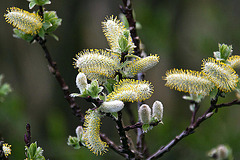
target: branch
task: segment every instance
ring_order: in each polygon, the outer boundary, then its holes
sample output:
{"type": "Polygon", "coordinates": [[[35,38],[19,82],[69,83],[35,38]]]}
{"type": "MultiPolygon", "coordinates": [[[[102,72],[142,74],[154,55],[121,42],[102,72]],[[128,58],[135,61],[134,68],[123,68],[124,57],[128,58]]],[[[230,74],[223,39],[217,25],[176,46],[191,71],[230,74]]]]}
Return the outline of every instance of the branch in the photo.
{"type": "Polygon", "coordinates": [[[46,42],[46,40],[44,40],[40,37],[37,36],[35,39],[41,46],[44,51],[45,55],[46,60],[47,59],[49,66],[49,71],[54,75],[58,82],[61,87],[62,90],[64,94],[64,97],[70,105],[71,110],[72,108],[73,113],[76,117],[80,118],[80,121],[83,122],[84,120],[84,116],[81,112],[81,110],[80,108],[75,101],[75,99],[74,98],[69,96],[70,94],[69,88],[65,81],[61,75],[57,67],[57,66],[56,62],[53,61],[51,56],[45,44],[46,42]]]}
{"type": "Polygon", "coordinates": [[[101,139],[107,143],[109,147],[117,153],[124,157],[127,157],[127,154],[122,153],[118,146],[105,135],[106,134],[100,133],[100,135],[101,139]]]}
{"type": "MultiPolygon", "coordinates": [[[[127,126],[123,128],[125,131],[129,131],[129,130],[138,128],[142,128],[143,123],[139,122],[135,123],[137,124],[127,126]]],[[[150,126],[156,126],[162,121],[158,121],[160,122],[150,123],[150,126]]]]}
{"type": "Polygon", "coordinates": [[[135,157],[135,155],[131,150],[129,146],[128,139],[125,132],[123,128],[122,119],[122,114],[120,110],[118,113],[118,117],[117,121],[113,116],[113,120],[116,122],[117,126],[116,127],[118,131],[118,133],[120,137],[120,141],[122,145],[120,149],[121,151],[121,153],[123,153],[127,155],[126,157],[127,159],[131,159],[135,157]]]}
{"type": "Polygon", "coordinates": [[[238,104],[240,104],[240,102],[239,100],[235,100],[231,102],[227,103],[223,103],[218,105],[216,104],[218,100],[218,96],[222,93],[219,92],[214,99],[211,100],[211,105],[208,109],[202,116],[197,118],[197,119],[193,124],[193,122],[183,131],[172,140],[165,146],[161,147],[159,150],[149,157],[148,156],[147,160],[150,160],[158,158],[162,156],[167,152],[168,152],[181,140],[189,135],[194,133],[196,128],[197,129],[200,125],[200,124],[212,116],[215,113],[212,111],[216,110],[215,111],[219,108],[226,107],[238,104]]]}
{"type": "Polygon", "coordinates": [[[194,111],[192,111],[191,124],[192,126],[193,124],[194,123],[196,118],[196,114],[198,111],[200,107],[199,103],[194,102],[190,102],[195,105],[194,107],[194,111]]]}
{"type": "Polygon", "coordinates": [[[128,20],[130,33],[134,44],[137,47],[134,50],[136,55],[140,56],[140,47],[139,49],[140,40],[137,34],[136,27],[136,22],[133,17],[132,7],[131,0],[123,0],[123,2],[124,6],[121,6],[120,4],[120,8],[123,14],[126,16],[127,20],[128,20]]]}
{"type": "Polygon", "coordinates": [[[27,147],[30,147],[31,141],[31,137],[30,124],[27,124],[26,126],[26,130],[27,132],[24,136],[24,140],[27,147]]]}

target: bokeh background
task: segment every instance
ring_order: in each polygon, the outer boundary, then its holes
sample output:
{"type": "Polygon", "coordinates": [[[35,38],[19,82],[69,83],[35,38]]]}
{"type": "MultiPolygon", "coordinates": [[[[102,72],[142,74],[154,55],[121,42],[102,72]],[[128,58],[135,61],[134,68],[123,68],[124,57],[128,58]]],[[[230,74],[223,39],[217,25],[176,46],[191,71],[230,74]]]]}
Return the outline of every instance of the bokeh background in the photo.
{"type": "MultiPolygon", "coordinates": [[[[181,98],[184,94],[163,86],[165,82],[162,78],[167,70],[173,68],[178,68],[200,70],[202,59],[212,56],[214,51],[218,51],[218,43],[233,44],[234,54],[239,54],[240,43],[240,22],[239,18],[240,12],[240,1],[234,0],[174,0],[170,1],[164,0],[132,0],[137,20],[143,27],[137,32],[145,46],[146,53],[159,54],[161,62],[153,69],[148,71],[146,77],[155,87],[155,91],[151,99],[145,102],[151,105],[156,100],[162,101],[164,105],[164,125],[159,125],[145,135],[151,154],[171,140],[189,124],[191,115],[188,103],[181,98]]],[[[63,94],[54,77],[49,73],[42,49],[37,43],[31,45],[24,41],[12,37],[12,27],[5,22],[3,15],[8,7],[15,6],[29,11],[28,2],[24,0],[0,0],[0,73],[5,75],[5,79],[12,87],[13,91],[0,106],[0,135],[7,142],[12,145],[12,154],[8,159],[24,159],[24,145],[23,137],[25,133],[25,124],[31,123],[32,141],[36,141],[44,150],[45,158],[60,160],[93,159],[123,159],[112,150],[102,157],[93,155],[88,149],[75,150],[67,145],[67,139],[69,135],[75,136],[75,128],[81,123],[73,116],[68,104],[63,97],[63,94]]],[[[70,88],[71,92],[78,92],[74,82],[78,71],[71,66],[76,53],[87,48],[107,48],[108,45],[101,28],[101,22],[107,16],[120,14],[119,6],[123,2],[119,0],[52,0],[52,4],[46,6],[46,10],[56,10],[59,17],[63,19],[62,25],[54,33],[59,36],[60,41],[55,41],[52,37],[47,37],[47,45],[62,74],[70,88]]],[[[228,144],[233,150],[235,159],[240,159],[240,130],[239,105],[228,108],[220,109],[218,113],[204,123],[197,129],[195,134],[191,135],[183,140],[168,153],[161,158],[164,160],[201,160],[206,159],[206,153],[212,148],[220,144],[228,144]]],[[[107,134],[114,141],[119,145],[119,138],[114,128],[115,124],[108,118],[104,118],[101,130],[107,134]]],[[[199,114],[204,112],[209,106],[209,96],[201,104],[199,114]]],[[[81,99],[77,99],[81,107],[84,110],[92,106],[81,99]]],[[[235,94],[228,94],[225,99],[220,98],[220,102],[226,102],[235,99],[235,94]]],[[[123,111],[125,123],[129,125],[125,110],[123,111]]],[[[136,106],[131,106],[136,113],[136,106]]]]}

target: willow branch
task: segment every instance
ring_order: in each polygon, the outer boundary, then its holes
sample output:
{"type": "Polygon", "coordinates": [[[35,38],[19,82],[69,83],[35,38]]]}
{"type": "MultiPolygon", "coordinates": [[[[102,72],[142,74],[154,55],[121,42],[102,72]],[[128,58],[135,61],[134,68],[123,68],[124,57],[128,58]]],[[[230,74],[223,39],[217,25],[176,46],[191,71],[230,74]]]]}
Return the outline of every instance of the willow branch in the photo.
{"type": "Polygon", "coordinates": [[[165,146],[161,147],[159,150],[149,157],[148,156],[147,160],[150,160],[158,158],[162,156],[166,153],[170,151],[176,144],[184,138],[194,133],[196,129],[200,126],[200,124],[209,118],[215,113],[218,108],[227,107],[234,105],[240,104],[240,102],[239,100],[235,100],[231,102],[227,103],[218,104],[218,105],[216,104],[218,100],[218,96],[221,94],[219,92],[218,95],[211,101],[211,105],[208,109],[202,116],[198,117],[196,121],[195,122],[190,124],[187,128],[178,135],[165,146]],[[216,110],[215,111],[215,112],[212,111],[216,110]]]}
{"type": "Polygon", "coordinates": [[[191,103],[195,105],[194,108],[193,112],[192,110],[191,124],[192,126],[195,121],[197,112],[198,112],[200,106],[199,103],[193,102],[191,103]]]}
{"type": "Polygon", "coordinates": [[[30,147],[31,141],[31,135],[30,124],[27,124],[26,126],[26,130],[27,132],[24,136],[24,141],[27,147],[30,147]]]}
{"type": "Polygon", "coordinates": [[[140,40],[137,34],[136,25],[136,21],[134,19],[132,9],[132,5],[130,0],[123,0],[123,4],[125,5],[121,6],[120,7],[120,8],[123,14],[126,16],[127,20],[128,20],[130,33],[134,44],[137,47],[134,50],[136,55],[140,56],[140,47],[139,49],[140,40]]]}
{"type": "MultiPolygon", "coordinates": [[[[132,8],[131,0],[123,0],[123,6],[120,6],[120,8],[122,12],[126,17],[128,21],[129,25],[129,29],[130,31],[131,37],[135,46],[137,46],[134,49],[135,55],[140,56],[141,56],[140,44],[140,40],[137,34],[136,25],[136,21],[134,20],[132,8]]],[[[143,152],[147,151],[147,147],[144,141],[144,135],[142,129],[143,128],[137,128],[137,142],[136,146],[137,150],[143,154],[143,152]]],[[[142,80],[144,76],[144,74],[143,73],[139,73],[138,76],[138,80],[142,80]]],[[[141,104],[142,103],[138,103],[138,109],[140,108],[141,104]]]]}
{"type": "Polygon", "coordinates": [[[117,121],[115,118],[113,118],[117,125],[116,127],[118,131],[118,133],[120,137],[120,141],[122,145],[120,149],[121,151],[121,153],[123,153],[127,155],[126,157],[127,159],[131,159],[135,157],[135,155],[131,150],[129,145],[129,141],[123,128],[122,119],[122,114],[120,110],[118,113],[118,117],[117,121]]]}
{"type": "Polygon", "coordinates": [[[127,154],[122,153],[118,146],[112,141],[104,134],[100,134],[101,139],[107,143],[110,148],[120,155],[124,157],[127,157],[127,154]]]}
{"type": "MultiPolygon", "coordinates": [[[[138,122],[133,125],[131,125],[124,127],[124,130],[127,131],[132,130],[130,129],[142,128],[143,123],[139,122],[138,122]]],[[[161,121],[158,122],[150,123],[150,126],[157,126],[161,121]]]]}
{"type": "Polygon", "coordinates": [[[80,108],[75,101],[75,99],[74,98],[69,96],[70,94],[69,88],[65,81],[61,75],[57,67],[57,65],[55,61],[53,61],[53,60],[45,43],[46,43],[46,40],[44,40],[40,37],[36,37],[35,39],[41,46],[44,51],[45,55],[46,60],[47,59],[49,66],[49,70],[55,77],[61,87],[62,91],[63,91],[64,97],[67,101],[69,103],[71,110],[72,108],[73,113],[76,117],[80,118],[80,119],[82,123],[84,119],[84,115],[81,113],[81,109],[80,108]]]}

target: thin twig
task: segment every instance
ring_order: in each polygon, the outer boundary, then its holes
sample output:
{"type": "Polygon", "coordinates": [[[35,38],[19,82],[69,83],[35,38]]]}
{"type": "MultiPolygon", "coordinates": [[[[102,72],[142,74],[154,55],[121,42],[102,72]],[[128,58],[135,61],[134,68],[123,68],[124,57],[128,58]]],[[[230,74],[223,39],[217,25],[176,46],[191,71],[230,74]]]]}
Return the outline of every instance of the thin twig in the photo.
{"type": "Polygon", "coordinates": [[[231,102],[227,103],[223,103],[218,105],[216,104],[218,100],[218,96],[222,94],[219,91],[215,98],[211,100],[211,105],[208,109],[202,116],[197,118],[197,120],[193,123],[192,123],[183,131],[172,140],[165,146],[161,147],[159,150],[149,157],[148,156],[147,160],[150,160],[158,158],[162,156],[166,153],[170,151],[178,142],[189,135],[194,133],[195,131],[200,125],[203,122],[207,119],[211,117],[215,112],[212,111],[216,110],[215,111],[219,108],[226,107],[238,104],[240,104],[240,102],[239,100],[235,100],[231,102]]]}
{"type": "Polygon", "coordinates": [[[26,126],[26,130],[27,132],[24,136],[24,140],[27,147],[30,147],[31,141],[31,135],[30,124],[27,124],[26,126]]]}
{"type": "Polygon", "coordinates": [[[104,134],[100,134],[101,139],[107,143],[109,147],[117,153],[124,157],[127,157],[127,154],[122,153],[118,146],[112,141],[104,134]]]}
{"type": "Polygon", "coordinates": [[[201,106],[197,103],[195,102],[191,102],[195,105],[194,107],[194,111],[192,111],[191,124],[192,126],[195,121],[196,117],[196,115],[197,113],[200,107],[201,106]]]}
{"type": "MultiPolygon", "coordinates": [[[[128,131],[132,129],[141,128],[143,124],[144,123],[138,122],[136,124],[127,126],[125,127],[124,128],[125,131],[128,131]]],[[[157,126],[161,121],[158,122],[150,123],[150,126],[157,126]]]]}
{"type": "Polygon", "coordinates": [[[84,120],[84,116],[81,112],[81,110],[80,108],[75,101],[75,99],[74,98],[69,96],[70,94],[69,88],[65,81],[61,75],[57,67],[57,66],[56,62],[53,61],[51,56],[45,43],[46,43],[46,40],[44,40],[40,37],[36,37],[37,42],[39,43],[44,51],[45,55],[45,57],[47,60],[49,64],[49,71],[54,75],[58,82],[61,87],[62,90],[64,94],[64,97],[70,105],[71,110],[72,108],[73,113],[76,117],[80,118],[81,122],[85,121],[84,120]]]}
{"type": "MultiPolygon", "coordinates": [[[[140,56],[141,56],[140,45],[140,40],[137,34],[136,25],[136,21],[135,21],[133,16],[131,0],[123,0],[123,6],[120,6],[120,8],[123,14],[126,16],[127,20],[128,20],[130,33],[134,44],[136,47],[134,49],[135,55],[140,56]]],[[[139,152],[143,153],[144,147],[146,151],[147,149],[147,147],[144,142],[144,137],[143,133],[142,128],[137,128],[137,142],[136,147],[139,152]]],[[[143,78],[143,73],[139,73],[138,80],[142,80],[143,78]]],[[[138,109],[140,108],[141,104],[142,103],[138,103],[138,109]]]]}
{"type": "Polygon", "coordinates": [[[120,141],[122,145],[121,148],[121,152],[127,155],[126,159],[127,158],[128,159],[132,159],[136,156],[135,155],[131,150],[129,146],[129,142],[125,132],[123,128],[122,119],[122,114],[120,110],[118,113],[118,119],[113,118],[117,125],[116,127],[118,131],[119,137],[120,135],[120,141]]]}
{"type": "Polygon", "coordinates": [[[136,25],[136,21],[134,19],[132,9],[132,5],[130,0],[123,0],[123,4],[125,5],[121,6],[120,4],[120,8],[123,14],[126,16],[127,20],[128,20],[130,33],[133,40],[133,42],[136,47],[134,50],[136,55],[140,56],[141,53],[140,52],[139,43],[140,45],[140,40],[137,34],[136,25]]]}

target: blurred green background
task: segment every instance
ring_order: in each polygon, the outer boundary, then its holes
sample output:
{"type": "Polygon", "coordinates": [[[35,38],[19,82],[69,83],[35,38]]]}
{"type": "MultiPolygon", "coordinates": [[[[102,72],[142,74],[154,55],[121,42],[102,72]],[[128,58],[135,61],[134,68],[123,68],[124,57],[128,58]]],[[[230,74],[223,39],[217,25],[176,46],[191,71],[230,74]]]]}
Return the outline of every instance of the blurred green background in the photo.
{"type": "MultiPolygon", "coordinates": [[[[149,54],[159,54],[161,59],[159,64],[147,73],[146,79],[152,82],[155,88],[153,96],[147,102],[150,106],[156,100],[160,100],[164,105],[164,125],[159,125],[146,134],[147,143],[151,154],[172,139],[183,130],[190,122],[191,114],[187,102],[182,99],[183,94],[165,87],[162,79],[167,69],[178,68],[200,70],[202,59],[212,56],[213,51],[218,50],[218,43],[233,44],[234,54],[239,54],[240,43],[240,22],[239,18],[240,12],[240,1],[234,0],[174,0],[170,1],[164,0],[133,0],[133,4],[137,21],[141,23],[142,29],[137,31],[145,47],[145,51],[149,54]]],[[[73,116],[68,104],[63,97],[63,94],[54,77],[49,73],[42,49],[37,43],[31,45],[24,41],[12,37],[12,27],[5,22],[3,15],[8,7],[15,6],[29,11],[28,2],[24,0],[1,0],[0,4],[0,73],[5,75],[4,81],[11,84],[13,91],[6,99],[4,103],[0,103],[0,134],[6,142],[12,145],[12,154],[8,159],[24,159],[24,143],[25,125],[30,122],[32,134],[32,141],[38,141],[39,146],[43,147],[45,158],[61,160],[92,159],[124,159],[112,151],[103,156],[96,156],[86,149],[75,150],[67,145],[67,139],[69,135],[75,136],[75,128],[81,123],[73,116]]],[[[123,2],[119,0],[52,0],[52,4],[46,6],[46,10],[56,10],[59,17],[63,19],[62,24],[55,33],[60,39],[59,43],[49,36],[47,40],[47,45],[63,76],[69,85],[71,92],[78,92],[74,82],[78,71],[71,66],[76,53],[87,48],[108,48],[107,42],[101,28],[101,22],[107,16],[120,14],[119,5],[123,2]]],[[[240,159],[240,128],[239,105],[228,108],[220,109],[218,113],[202,124],[195,134],[191,135],[183,140],[161,159],[165,160],[201,160],[206,159],[206,153],[212,148],[220,144],[227,144],[232,147],[235,159],[240,159]]],[[[101,130],[109,136],[115,142],[119,145],[119,138],[115,129],[115,124],[108,118],[104,118],[101,130]]],[[[204,112],[209,105],[209,96],[201,104],[199,114],[204,112]]],[[[81,99],[77,99],[81,107],[84,110],[92,106],[81,99]]],[[[228,94],[225,99],[220,98],[220,102],[228,102],[235,98],[235,94],[228,94]]],[[[130,124],[124,110],[125,124],[130,124]]],[[[136,113],[136,106],[131,106],[136,113]]],[[[131,134],[133,140],[135,135],[131,134]]]]}

